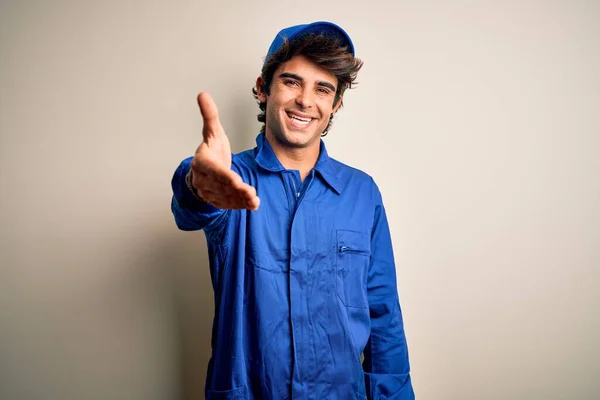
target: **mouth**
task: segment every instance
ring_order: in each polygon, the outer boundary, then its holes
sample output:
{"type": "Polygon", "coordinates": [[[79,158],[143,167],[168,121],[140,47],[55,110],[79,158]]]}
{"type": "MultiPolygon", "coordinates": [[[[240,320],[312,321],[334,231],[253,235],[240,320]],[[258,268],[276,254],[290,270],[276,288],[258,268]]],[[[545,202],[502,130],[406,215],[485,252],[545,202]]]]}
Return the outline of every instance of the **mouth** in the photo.
{"type": "Polygon", "coordinates": [[[286,112],[287,115],[291,123],[291,125],[297,128],[304,128],[308,126],[308,125],[315,119],[310,117],[300,116],[294,113],[288,112],[286,112]]]}

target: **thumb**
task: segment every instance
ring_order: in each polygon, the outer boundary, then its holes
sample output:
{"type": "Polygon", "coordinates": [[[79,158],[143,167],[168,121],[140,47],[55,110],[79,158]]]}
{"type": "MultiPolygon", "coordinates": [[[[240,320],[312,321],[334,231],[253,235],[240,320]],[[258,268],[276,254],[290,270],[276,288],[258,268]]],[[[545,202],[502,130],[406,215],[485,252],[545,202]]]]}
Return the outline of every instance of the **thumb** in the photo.
{"type": "Polygon", "coordinates": [[[197,98],[198,104],[204,121],[203,134],[205,140],[208,138],[213,137],[217,133],[220,128],[220,124],[218,110],[216,105],[210,94],[206,92],[201,92],[197,98]]]}

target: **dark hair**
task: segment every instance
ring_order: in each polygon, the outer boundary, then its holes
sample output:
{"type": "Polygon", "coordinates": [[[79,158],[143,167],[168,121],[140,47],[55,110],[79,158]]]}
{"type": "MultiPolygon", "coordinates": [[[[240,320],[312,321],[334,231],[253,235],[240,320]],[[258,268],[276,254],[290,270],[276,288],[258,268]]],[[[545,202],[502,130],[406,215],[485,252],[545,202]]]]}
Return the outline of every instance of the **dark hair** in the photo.
{"type": "MultiPolygon", "coordinates": [[[[338,38],[320,34],[308,33],[290,41],[286,39],[278,51],[267,58],[261,72],[263,83],[262,89],[269,96],[273,75],[279,66],[296,56],[301,55],[336,76],[338,83],[333,103],[334,108],[346,90],[352,88],[356,83],[356,77],[363,64],[361,60],[355,57],[348,51],[348,47],[342,44],[338,38]]],[[[258,102],[258,91],[256,87],[251,90],[259,105],[260,112],[257,117],[258,121],[264,123],[260,131],[265,133],[266,113],[266,102],[258,102]]],[[[325,136],[331,127],[332,121],[331,117],[329,123],[321,136],[325,136]]]]}

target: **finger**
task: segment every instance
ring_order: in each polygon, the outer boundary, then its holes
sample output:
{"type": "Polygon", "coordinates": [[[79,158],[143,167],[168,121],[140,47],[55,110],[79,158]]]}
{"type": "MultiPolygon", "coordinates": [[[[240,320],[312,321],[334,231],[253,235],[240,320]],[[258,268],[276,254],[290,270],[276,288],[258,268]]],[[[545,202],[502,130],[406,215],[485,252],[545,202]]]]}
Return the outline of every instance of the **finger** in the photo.
{"type": "Polygon", "coordinates": [[[238,190],[239,200],[244,204],[243,208],[250,210],[257,210],[259,206],[260,202],[259,198],[256,194],[256,189],[249,185],[247,185],[243,188],[238,190]]]}
{"type": "Polygon", "coordinates": [[[230,187],[224,187],[219,184],[212,188],[208,188],[203,182],[203,186],[198,191],[199,195],[205,200],[213,204],[228,205],[228,208],[245,208],[247,201],[244,194],[230,187]]]}
{"type": "Polygon", "coordinates": [[[253,187],[249,185],[248,184],[245,191],[244,191],[246,199],[246,200],[250,200],[256,197],[257,197],[256,189],[253,187]]]}
{"type": "Polygon", "coordinates": [[[210,203],[220,208],[233,209],[243,209],[256,210],[259,204],[259,200],[256,196],[249,200],[246,196],[246,192],[236,191],[228,193],[221,192],[217,193],[209,190],[204,192],[206,197],[202,197],[210,200],[210,203]]]}
{"type": "Polygon", "coordinates": [[[259,208],[260,204],[260,198],[256,196],[255,197],[248,201],[245,208],[256,211],[259,208]]]}
{"type": "Polygon", "coordinates": [[[245,208],[243,203],[239,201],[238,201],[233,197],[227,197],[219,196],[216,198],[211,202],[215,207],[223,209],[232,209],[236,210],[245,208]]]}
{"type": "Polygon", "coordinates": [[[208,192],[202,196],[205,201],[214,206],[221,209],[232,209],[237,210],[242,209],[253,210],[257,210],[259,206],[260,202],[257,196],[250,202],[244,200],[238,196],[225,196],[212,192],[208,192]]]}
{"type": "Polygon", "coordinates": [[[225,209],[229,209],[233,208],[228,196],[224,196],[220,193],[217,193],[209,191],[203,191],[202,194],[202,198],[208,203],[218,208],[225,209]]]}
{"type": "Polygon", "coordinates": [[[252,198],[256,197],[255,190],[253,187],[245,183],[244,183],[238,187],[230,187],[231,191],[230,193],[235,196],[237,200],[245,204],[247,202],[252,198]]]}
{"type": "Polygon", "coordinates": [[[236,189],[239,189],[247,185],[237,173],[231,170],[228,170],[227,174],[227,176],[223,178],[226,178],[226,182],[236,189]]]}
{"type": "Polygon", "coordinates": [[[197,100],[204,122],[203,133],[203,137],[205,141],[211,138],[219,131],[220,127],[219,116],[217,107],[214,101],[209,93],[205,92],[202,92],[198,95],[197,100]]]}

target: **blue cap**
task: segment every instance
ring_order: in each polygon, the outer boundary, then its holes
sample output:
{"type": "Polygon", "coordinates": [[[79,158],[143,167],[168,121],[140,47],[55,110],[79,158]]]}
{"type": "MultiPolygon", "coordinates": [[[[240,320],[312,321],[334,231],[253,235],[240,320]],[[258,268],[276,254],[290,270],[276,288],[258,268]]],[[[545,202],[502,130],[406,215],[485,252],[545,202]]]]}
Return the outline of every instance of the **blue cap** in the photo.
{"type": "Polygon", "coordinates": [[[349,51],[354,57],[355,53],[353,44],[348,34],[339,26],[334,23],[323,21],[306,24],[298,25],[282,29],[276,36],[269,48],[265,61],[281,47],[285,39],[291,40],[296,37],[303,34],[308,33],[322,34],[334,36],[340,39],[343,44],[348,46],[349,51]]]}

